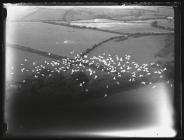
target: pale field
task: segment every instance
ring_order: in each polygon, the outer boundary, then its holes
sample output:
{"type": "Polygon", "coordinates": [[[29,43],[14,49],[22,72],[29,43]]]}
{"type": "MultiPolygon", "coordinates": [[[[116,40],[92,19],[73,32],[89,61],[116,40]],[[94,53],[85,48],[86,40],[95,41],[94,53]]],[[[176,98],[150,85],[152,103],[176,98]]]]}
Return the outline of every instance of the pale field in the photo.
{"type": "Polygon", "coordinates": [[[175,26],[173,25],[174,24],[170,25],[167,20],[160,20],[162,19],[154,20],[143,20],[145,21],[134,20],[125,22],[116,20],[100,19],[95,19],[93,20],[81,20],[73,21],[69,24],[74,25],[88,27],[93,27],[106,30],[115,31],[125,33],[139,33],[156,32],[169,32],[166,30],[157,28],[152,26],[151,23],[151,22],[156,21],[161,22],[164,27],[165,23],[166,25],[175,26]]]}

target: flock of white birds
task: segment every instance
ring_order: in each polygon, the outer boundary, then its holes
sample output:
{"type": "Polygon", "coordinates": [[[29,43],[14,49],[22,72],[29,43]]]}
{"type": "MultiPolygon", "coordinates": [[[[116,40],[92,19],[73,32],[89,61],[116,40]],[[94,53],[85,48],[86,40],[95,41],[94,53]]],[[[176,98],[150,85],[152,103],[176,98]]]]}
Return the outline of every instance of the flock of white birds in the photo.
{"type": "MultiPolygon", "coordinates": [[[[51,61],[45,60],[41,63],[43,64],[37,64],[37,62],[31,61],[30,63],[28,58],[24,58],[24,63],[20,64],[18,72],[26,73],[27,72],[31,72],[34,78],[45,77],[51,77],[56,73],[69,73],[69,75],[71,75],[75,73],[80,71],[86,73],[91,79],[95,80],[101,77],[102,72],[113,77],[115,84],[120,85],[122,80],[126,80],[127,78],[124,78],[128,76],[128,80],[127,82],[135,82],[140,81],[140,84],[145,85],[149,85],[153,84],[151,88],[155,88],[154,82],[158,81],[159,80],[163,81],[165,77],[165,72],[167,72],[167,68],[160,65],[154,62],[151,62],[147,64],[141,64],[141,65],[132,60],[131,55],[126,54],[124,57],[120,57],[117,55],[114,56],[116,57],[112,57],[111,54],[107,54],[103,53],[102,55],[97,56],[89,57],[85,54],[82,58],[79,54],[76,55],[74,59],[66,58],[67,59],[57,60],[49,60],[51,61]],[[30,65],[30,64],[33,66],[26,68],[26,65],[30,65]],[[44,70],[47,72],[42,73],[43,71],[44,70]],[[149,79],[150,80],[145,80],[145,79],[149,79]]],[[[11,73],[9,73],[13,75],[15,74],[14,70],[16,69],[12,66],[11,69],[11,73]]],[[[172,87],[173,87],[173,85],[170,80],[165,82],[172,87]]],[[[84,81],[78,84],[81,88],[85,83],[85,81],[84,81]]],[[[25,79],[21,82],[25,83],[27,79],[25,79]]],[[[109,85],[106,85],[106,88],[109,88],[109,85]]],[[[52,53],[47,53],[50,54],[52,53]]]]}

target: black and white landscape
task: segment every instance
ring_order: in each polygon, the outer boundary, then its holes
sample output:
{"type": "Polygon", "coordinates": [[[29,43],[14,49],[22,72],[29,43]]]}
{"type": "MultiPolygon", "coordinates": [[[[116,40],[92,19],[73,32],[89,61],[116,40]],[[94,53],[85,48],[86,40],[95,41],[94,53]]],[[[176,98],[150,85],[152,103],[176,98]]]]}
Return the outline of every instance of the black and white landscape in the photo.
{"type": "Polygon", "coordinates": [[[6,121],[8,128],[7,135],[12,136],[48,136],[71,137],[174,137],[176,134],[174,119],[173,99],[174,95],[174,11],[172,7],[166,6],[24,6],[6,5],[7,9],[6,30],[6,82],[5,115],[6,121]]]}

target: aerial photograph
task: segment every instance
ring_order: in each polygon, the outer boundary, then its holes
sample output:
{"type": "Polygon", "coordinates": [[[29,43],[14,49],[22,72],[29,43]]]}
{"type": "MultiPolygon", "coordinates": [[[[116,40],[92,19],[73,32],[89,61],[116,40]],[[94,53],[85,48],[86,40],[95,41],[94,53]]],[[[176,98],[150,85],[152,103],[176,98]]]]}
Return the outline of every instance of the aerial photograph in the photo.
{"type": "Polygon", "coordinates": [[[131,5],[127,6],[123,5],[115,6],[89,6],[32,5],[4,4],[7,11],[7,16],[5,20],[5,107],[5,120],[7,127],[6,136],[42,136],[65,137],[170,137],[174,137],[178,134],[175,129],[174,90],[174,78],[175,56],[174,51],[175,47],[174,40],[175,35],[174,26],[174,8],[171,6],[141,6],[131,5]]]}

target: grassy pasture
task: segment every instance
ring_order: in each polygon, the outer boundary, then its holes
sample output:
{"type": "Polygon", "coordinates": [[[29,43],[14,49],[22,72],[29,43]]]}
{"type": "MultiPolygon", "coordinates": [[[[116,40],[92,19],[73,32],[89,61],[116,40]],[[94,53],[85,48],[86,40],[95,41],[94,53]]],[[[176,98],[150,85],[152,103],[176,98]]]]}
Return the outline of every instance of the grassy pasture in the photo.
{"type": "Polygon", "coordinates": [[[7,23],[6,34],[6,42],[31,47],[35,49],[42,50],[42,51],[51,52],[58,55],[72,57],[76,56],[77,53],[80,53],[88,48],[89,48],[95,44],[114,36],[118,36],[117,34],[111,33],[106,33],[98,31],[95,31],[87,29],[83,29],[73,28],[62,26],[52,25],[44,23],[34,22],[9,22],[7,23]],[[73,51],[74,51],[73,54],[69,53],[73,51]]]}
{"type": "MultiPolygon", "coordinates": [[[[105,43],[100,46],[93,51],[92,51],[87,55],[90,57],[92,56],[96,56],[100,55],[105,52],[107,54],[111,54],[112,58],[116,56],[114,55],[123,56],[126,54],[127,54],[131,55],[134,60],[139,63],[148,63],[152,61],[156,61],[155,55],[163,48],[165,47],[166,43],[166,41],[165,40],[169,37],[166,35],[151,35],[149,36],[145,36],[139,37],[133,38],[135,37],[131,37],[126,40],[121,41],[121,39],[115,39],[105,43]]],[[[170,50],[173,54],[174,49],[173,51],[174,46],[172,44],[170,48],[170,50]]],[[[173,38],[173,36],[170,37],[173,38]]]]}

